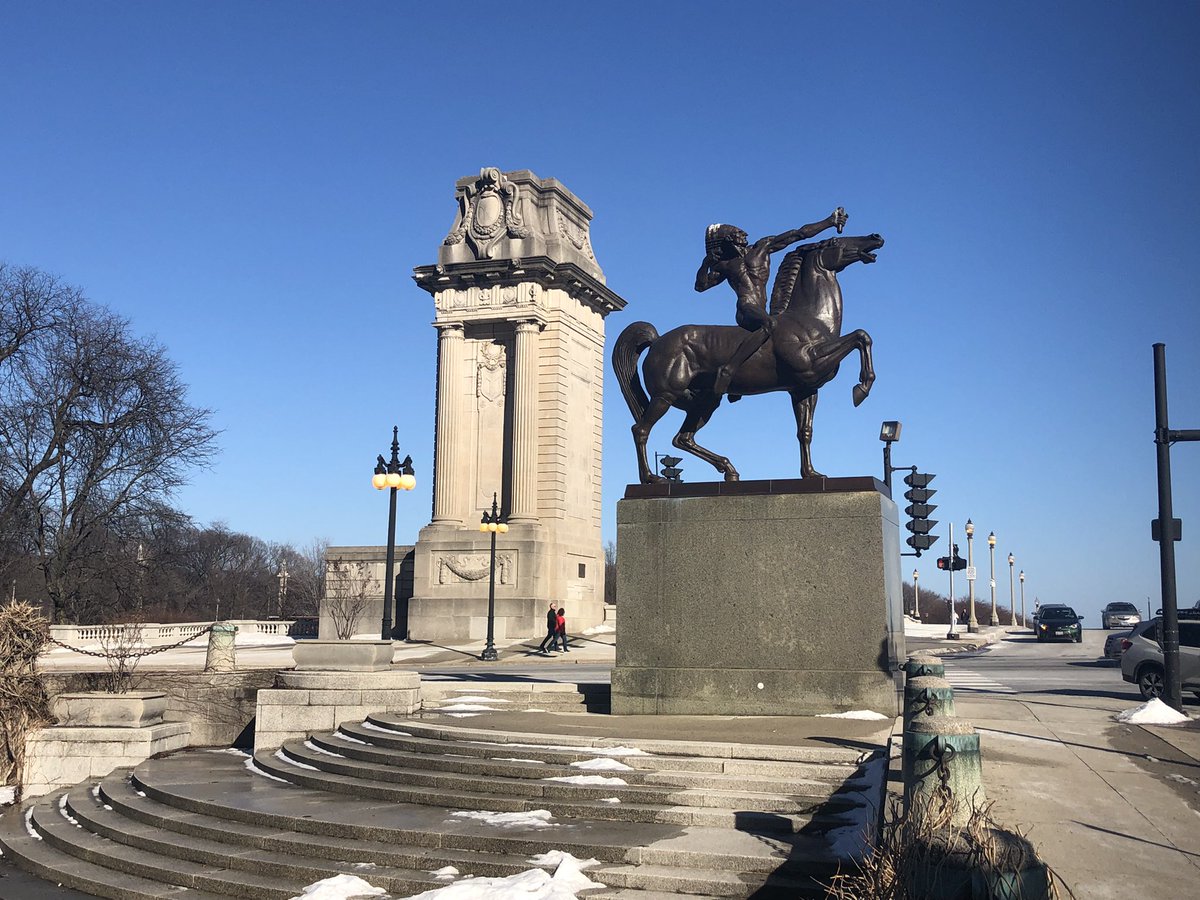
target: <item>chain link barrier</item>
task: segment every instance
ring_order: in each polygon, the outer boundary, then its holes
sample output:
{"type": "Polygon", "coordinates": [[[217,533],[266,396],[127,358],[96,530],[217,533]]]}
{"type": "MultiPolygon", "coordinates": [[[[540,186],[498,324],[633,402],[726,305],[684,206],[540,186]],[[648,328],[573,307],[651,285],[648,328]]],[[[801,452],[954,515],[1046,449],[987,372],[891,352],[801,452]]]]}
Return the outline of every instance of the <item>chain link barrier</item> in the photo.
{"type": "Polygon", "coordinates": [[[931,742],[930,753],[935,763],[942,790],[949,794],[951,777],[950,766],[952,762],[957,755],[957,751],[942,737],[938,737],[931,742]]]}
{"type": "Polygon", "coordinates": [[[196,633],[173,644],[127,652],[99,651],[88,650],[70,645],[58,640],[51,636],[47,638],[49,643],[77,653],[103,659],[138,659],[181,647],[213,631],[214,625],[210,624],[196,633]]]}

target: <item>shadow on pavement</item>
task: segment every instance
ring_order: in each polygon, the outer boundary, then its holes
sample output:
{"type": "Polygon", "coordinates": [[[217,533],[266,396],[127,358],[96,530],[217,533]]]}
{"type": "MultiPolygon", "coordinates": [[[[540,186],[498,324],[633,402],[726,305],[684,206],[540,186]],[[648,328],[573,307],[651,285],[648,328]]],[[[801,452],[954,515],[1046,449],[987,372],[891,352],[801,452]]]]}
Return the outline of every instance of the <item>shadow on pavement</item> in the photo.
{"type": "Polygon", "coordinates": [[[1076,820],[1076,824],[1080,825],[1090,830],[1145,844],[1179,852],[1188,856],[1200,859],[1200,854],[1179,847],[1174,844],[1154,841],[1094,825],[1076,820]]]}

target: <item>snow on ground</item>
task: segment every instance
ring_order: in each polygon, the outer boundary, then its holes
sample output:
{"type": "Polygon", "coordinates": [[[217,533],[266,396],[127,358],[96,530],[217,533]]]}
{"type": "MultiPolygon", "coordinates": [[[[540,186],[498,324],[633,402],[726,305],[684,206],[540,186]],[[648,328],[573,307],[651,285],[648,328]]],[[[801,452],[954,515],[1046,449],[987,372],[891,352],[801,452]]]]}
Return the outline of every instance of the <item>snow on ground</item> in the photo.
{"type": "Polygon", "coordinates": [[[615,626],[607,624],[602,624],[590,627],[582,631],[582,635],[590,635],[615,633],[616,629],[615,626]]]}
{"type": "Polygon", "coordinates": [[[506,704],[510,702],[509,700],[489,696],[465,694],[457,694],[452,698],[454,703],[484,703],[482,704],[495,703],[506,704]]]}
{"type": "Polygon", "coordinates": [[[605,885],[590,880],[581,870],[597,863],[594,859],[582,861],[562,851],[552,851],[529,860],[536,865],[555,866],[553,876],[540,867],[507,877],[478,877],[466,878],[447,886],[415,895],[410,900],[532,900],[577,900],[578,892],[589,889],[603,889],[605,885]]]}
{"type": "Polygon", "coordinates": [[[367,730],[380,731],[395,736],[407,736],[412,737],[411,733],[395,729],[380,726],[370,721],[365,721],[361,723],[361,727],[367,730]]]}
{"type": "Polygon", "coordinates": [[[625,780],[618,777],[610,777],[595,775],[578,775],[574,776],[558,776],[545,778],[541,780],[583,785],[622,785],[627,786],[628,784],[625,780]]]}
{"type": "Polygon", "coordinates": [[[253,757],[247,757],[244,763],[245,767],[252,773],[280,782],[290,784],[287,780],[267,772],[257,766],[253,757]]]}
{"type": "Polygon", "coordinates": [[[542,764],[542,760],[514,757],[492,757],[491,759],[495,761],[509,761],[527,763],[535,763],[542,764]]]}
{"type": "Polygon", "coordinates": [[[1115,720],[1128,724],[1151,725],[1175,725],[1190,721],[1188,716],[1173,709],[1160,699],[1154,698],[1146,703],[1116,715],[1115,720]]]}
{"type": "Polygon", "coordinates": [[[888,719],[889,717],[873,711],[867,710],[856,710],[839,713],[823,714],[817,714],[817,717],[824,717],[848,719],[863,720],[879,720],[888,719]]]}
{"type": "Polygon", "coordinates": [[[291,900],[347,900],[360,897],[385,895],[386,891],[371,885],[360,877],[345,874],[341,874],[307,885],[301,894],[291,900]]]}
{"type": "Polygon", "coordinates": [[[608,757],[604,757],[587,760],[571,762],[569,766],[586,770],[601,771],[633,771],[633,767],[627,765],[615,759],[608,757]]]}
{"type": "Polygon", "coordinates": [[[9,805],[13,804],[15,801],[15,796],[16,786],[8,786],[6,787],[0,787],[0,806],[9,805]]]}
{"type": "Polygon", "coordinates": [[[557,827],[558,823],[551,822],[553,815],[548,810],[535,810],[526,812],[505,813],[486,811],[458,811],[451,813],[451,817],[481,822],[485,824],[503,828],[522,827],[527,827],[540,829],[544,828],[557,827]]]}
{"type": "Polygon", "coordinates": [[[490,712],[503,711],[496,707],[487,705],[480,703],[462,703],[456,702],[444,706],[440,706],[431,711],[438,712],[490,712]]]}
{"type": "Polygon", "coordinates": [[[346,758],[345,756],[325,749],[315,744],[310,740],[305,740],[304,745],[305,747],[318,753],[340,758],[346,758]]]}
{"type": "Polygon", "coordinates": [[[612,747],[593,747],[573,745],[553,745],[511,742],[511,743],[484,741],[474,741],[470,743],[488,746],[497,746],[517,748],[539,749],[588,753],[606,756],[648,756],[653,755],[639,748],[622,746],[612,747]]]}

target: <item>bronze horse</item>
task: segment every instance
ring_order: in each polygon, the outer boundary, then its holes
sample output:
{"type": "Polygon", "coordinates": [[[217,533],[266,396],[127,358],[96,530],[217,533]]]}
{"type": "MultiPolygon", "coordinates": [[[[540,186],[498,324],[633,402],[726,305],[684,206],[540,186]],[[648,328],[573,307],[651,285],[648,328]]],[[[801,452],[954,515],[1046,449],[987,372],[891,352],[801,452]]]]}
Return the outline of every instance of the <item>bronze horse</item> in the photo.
{"type": "MultiPolygon", "coordinates": [[[[812,425],[818,390],[836,376],[840,362],[857,349],[860,355],[859,383],[852,388],[855,407],[866,398],[875,379],[869,334],[860,329],[841,336],[843,302],[836,275],[854,262],[872,263],[885,240],[877,234],[855,237],[835,237],[795,248],[785,256],[773,287],[770,313],[778,318],[771,338],[735,372],[729,387],[730,397],[779,391],[790,392],[801,451],[801,477],[821,477],[811,463],[812,425]]],[[[649,322],[633,322],[621,332],[612,353],[614,371],[635,422],[632,428],[642,484],[666,480],[651,471],[647,458],[646,442],[654,425],[673,406],[687,415],[672,445],[712,464],[729,482],[740,479],[730,460],[696,444],[695,435],[721,403],[721,396],[711,390],[719,368],[732,357],[747,332],[738,326],[683,325],[660,336],[649,322]],[[642,369],[646,380],[644,389],[638,374],[638,357],[649,347],[642,369]]]]}

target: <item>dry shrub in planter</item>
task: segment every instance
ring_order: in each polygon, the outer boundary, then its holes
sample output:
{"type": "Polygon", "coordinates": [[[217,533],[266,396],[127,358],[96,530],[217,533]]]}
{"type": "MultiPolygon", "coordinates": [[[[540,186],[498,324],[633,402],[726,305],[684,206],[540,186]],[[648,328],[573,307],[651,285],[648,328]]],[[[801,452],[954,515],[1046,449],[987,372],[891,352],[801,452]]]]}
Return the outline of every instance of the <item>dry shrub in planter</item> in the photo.
{"type": "Polygon", "coordinates": [[[42,676],[36,671],[36,660],[49,640],[49,624],[36,607],[24,602],[0,606],[0,785],[19,784],[24,760],[25,739],[28,732],[50,724],[54,721],[42,676]]]}

